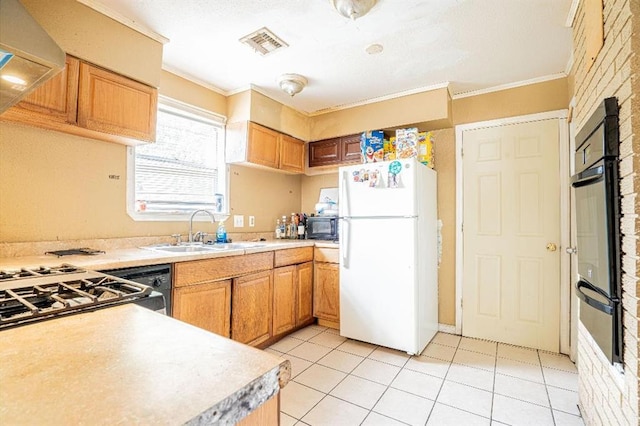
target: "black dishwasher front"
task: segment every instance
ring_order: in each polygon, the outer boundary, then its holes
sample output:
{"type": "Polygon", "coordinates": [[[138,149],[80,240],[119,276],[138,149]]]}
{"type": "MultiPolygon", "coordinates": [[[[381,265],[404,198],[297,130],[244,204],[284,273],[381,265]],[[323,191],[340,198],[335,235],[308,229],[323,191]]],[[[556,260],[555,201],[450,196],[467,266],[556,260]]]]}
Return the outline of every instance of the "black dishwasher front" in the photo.
{"type": "Polygon", "coordinates": [[[164,297],[165,301],[165,306],[167,315],[171,316],[172,311],[171,296],[172,283],[171,282],[171,264],[162,264],[160,265],[154,265],[125,268],[98,271],[100,272],[114,276],[150,286],[156,291],[161,293],[164,297]]]}

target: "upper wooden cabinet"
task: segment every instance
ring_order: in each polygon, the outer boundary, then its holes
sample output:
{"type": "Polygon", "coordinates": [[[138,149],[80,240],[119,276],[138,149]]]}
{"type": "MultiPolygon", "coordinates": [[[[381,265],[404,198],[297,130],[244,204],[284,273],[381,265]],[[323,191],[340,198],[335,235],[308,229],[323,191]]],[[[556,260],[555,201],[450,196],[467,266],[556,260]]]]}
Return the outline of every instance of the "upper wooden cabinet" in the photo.
{"type": "Polygon", "coordinates": [[[360,133],[346,136],[322,140],[309,143],[309,167],[339,165],[359,163],[361,161],[360,140],[360,133]]]}
{"type": "Polygon", "coordinates": [[[247,150],[247,161],[251,163],[273,168],[278,168],[280,155],[279,148],[279,143],[280,133],[254,123],[249,123],[248,129],[247,150]]]}
{"type": "Polygon", "coordinates": [[[304,142],[290,136],[282,134],[280,141],[280,157],[279,168],[283,170],[298,173],[304,173],[304,142]]]}
{"type": "Polygon", "coordinates": [[[67,56],[65,69],[36,89],[22,101],[0,115],[0,120],[16,122],[73,134],[95,139],[132,145],[155,141],[155,134],[157,110],[157,89],[148,86],[112,72],[102,69],[71,56],[67,56]]]}
{"type": "Polygon", "coordinates": [[[230,163],[243,163],[293,173],[304,173],[304,142],[292,137],[252,122],[229,123],[227,129],[226,152],[226,160],[230,163]]]}
{"type": "Polygon", "coordinates": [[[78,124],[90,130],[129,137],[140,140],[154,141],[155,137],[157,106],[157,90],[143,84],[86,63],[81,63],[78,97],[78,124]]]}
{"type": "MultiPolygon", "coordinates": [[[[8,115],[14,114],[35,120],[44,122],[51,121],[61,123],[76,123],[77,117],[78,82],[80,61],[72,56],[66,56],[66,67],[58,74],[36,89],[15,106],[5,113],[8,115]]],[[[5,118],[4,114],[0,117],[5,118]]]]}

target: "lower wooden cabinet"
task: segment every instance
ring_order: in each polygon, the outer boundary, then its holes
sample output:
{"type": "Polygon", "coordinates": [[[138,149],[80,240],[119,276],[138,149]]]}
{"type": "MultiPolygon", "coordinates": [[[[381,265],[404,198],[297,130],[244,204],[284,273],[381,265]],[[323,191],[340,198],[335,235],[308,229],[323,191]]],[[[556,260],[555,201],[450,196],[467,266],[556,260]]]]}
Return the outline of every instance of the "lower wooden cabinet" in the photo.
{"type": "Polygon", "coordinates": [[[340,312],[339,269],[339,265],[334,263],[316,263],[314,274],[314,294],[313,315],[319,319],[328,321],[335,324],[329,324],[337,328],[340,317],[340,312]]]}
{"type": "Polygon", "coordinates": [[[310,321],[313,317],[313,262],[307,262],[301,264],[281,267],[274,269],[273,319],[273,335],[275,336],[288,331],[306,322],[310,321]]]}
{"type": "Polygon", "coordinates": [[[232,339],[250,345],[257,345],[269,339],[272,335],[272,311],[273,289],[273,271],[265,271],[233,279],[232,296],[232,339]]]}
{"type": "Polygon", "coordinates": [[[296,327],[312,319],[313,317],[313,262],[307,262],[302,264],[297,265],[296,271],[297,273],[297,293],[296,316],[296,327]]]}
{"type": "Polygon", "coordinates": [[[294,328],[296,324],[296,301],[297,297],[296,286],[296,266],[293,265],[274,269],[273,315],[273,334],[278,335],[294,328]]]}
{"type": "Polygon", "coordinates": [[[201,328],[226,337],[230,337],[231,290],[231,280],[220,281],[184,287],[175,288],[173,295],[173,315],[175,318],[201,328]]]}

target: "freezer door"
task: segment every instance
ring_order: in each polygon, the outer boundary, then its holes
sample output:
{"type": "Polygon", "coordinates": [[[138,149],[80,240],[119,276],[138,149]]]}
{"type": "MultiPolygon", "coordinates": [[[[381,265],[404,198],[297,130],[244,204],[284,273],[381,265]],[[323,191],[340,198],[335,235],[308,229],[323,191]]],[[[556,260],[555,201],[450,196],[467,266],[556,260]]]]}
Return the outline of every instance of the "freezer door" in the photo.
{"type": "Polygon", "coordinates": [[[350,338],[397,349],[410,353],[417,353],[423,349],[418,347],[417,332],[416,244],[415,240],[417,219],[413,218],[402,219],[344,219],[341,223],[340,300],[340,335],[350,338]]]}
{"type": "Polygon", "coordinates": [[[419,167],[426,167],[413,159],[390,162],[384,162],[358,165],[340,168],[339,177],[340,196],[339,213],[342,217],[348,216],[352,217],[367,216],[413,216],[417,214],[416,205],[416,172],[419,167]],[[390,184],[390,168],[397,173],[390,184]]]}

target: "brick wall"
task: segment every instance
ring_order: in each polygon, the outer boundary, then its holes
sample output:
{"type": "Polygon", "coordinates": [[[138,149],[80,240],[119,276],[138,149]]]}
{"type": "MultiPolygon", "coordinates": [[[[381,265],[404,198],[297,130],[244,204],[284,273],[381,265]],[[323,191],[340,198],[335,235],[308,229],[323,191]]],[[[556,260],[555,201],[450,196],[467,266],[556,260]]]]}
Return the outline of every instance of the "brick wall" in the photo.
{"type": "Polygon", "coordinates": [[[640,242],[638,238],[640,227],[639,211],[640,205],[640,96],[640,0],[604,0],[604,45],[591,69],[587,71],[585,56],[585,41],[584,0],[581,0],[573,29],[575,92],[576,106],[574,115],[578,130],[605,97],[617,96],[620,107],[620,183],[622,199],[622,214],[621,225],[622,235],[624,351],[624,373],[616,371],[608,362],[584,327],[580,323],[578,342],[579,402],[586,425],[638,425],[639,402],[638,397],[639,384],[638,343],[640,280],[640,242]]]}

